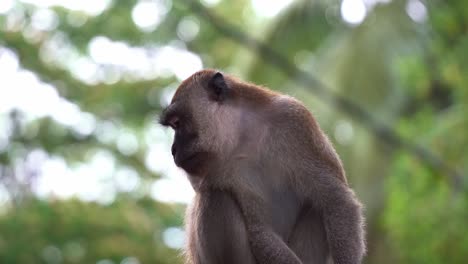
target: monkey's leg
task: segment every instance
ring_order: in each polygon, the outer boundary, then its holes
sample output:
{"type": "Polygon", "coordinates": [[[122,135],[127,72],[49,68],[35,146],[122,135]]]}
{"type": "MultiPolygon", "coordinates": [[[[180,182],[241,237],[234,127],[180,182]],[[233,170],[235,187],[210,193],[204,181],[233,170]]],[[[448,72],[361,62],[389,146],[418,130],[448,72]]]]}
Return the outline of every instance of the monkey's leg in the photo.
{"type": "Polygon", "coordinates": [[[355,197],[353,191],[346,186],[341,186],[327,191],[327,200],[323,206],[325,228],[332,257],[335,264],[357,264],[361,263],[365,250],[363,222],[362,210],[361,205],[355,197]]]}
{"type": "Polygon", "coordinates": [[[322,215],[318,210],[314,210],[311,206],[305,205],[297,219],[292,232],[287,240],[288,245],[301,260],[303,263],[312,264],[326,264],[329,258],[331,258],[322,215]]]}

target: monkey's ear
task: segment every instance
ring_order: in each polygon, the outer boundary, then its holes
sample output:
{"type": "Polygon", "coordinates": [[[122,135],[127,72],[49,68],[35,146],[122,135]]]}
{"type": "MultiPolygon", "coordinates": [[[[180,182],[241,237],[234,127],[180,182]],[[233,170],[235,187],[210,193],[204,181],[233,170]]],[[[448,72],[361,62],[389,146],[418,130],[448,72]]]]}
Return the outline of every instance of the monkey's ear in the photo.
{"type": "Polygon", "coordinates": [[[207,90],[208,88],[209,97],[213,100],[218,101],[222,101],[226,98],[229,89],[225,81],[223,74],[220,72],[216,72],[210,80],[209,79],[207,90]]]}

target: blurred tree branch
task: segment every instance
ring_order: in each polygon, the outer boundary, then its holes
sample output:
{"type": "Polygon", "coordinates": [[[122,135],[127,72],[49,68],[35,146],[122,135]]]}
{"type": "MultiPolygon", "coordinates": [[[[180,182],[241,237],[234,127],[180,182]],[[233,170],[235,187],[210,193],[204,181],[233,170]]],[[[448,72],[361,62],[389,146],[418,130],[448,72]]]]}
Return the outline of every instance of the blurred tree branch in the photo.
{"type": "Polygon", "coordinates": [[[297,67],[278,52],[272,49],[267,44],[257,40],[230,23],[226,22],[197,1],[190,1],[189,8],[201,18],[205,20],[226,37],[244,46],[257,54],[263,60],[274,66],[299,85],[307,88],[320,98],[331,105],[335,106],[340,111],[348,115],[360,123],[372,133],[391,147],[398,147],[410,153],[421,161],[440,173],[447,176],[454,188],[458,189],[462,188],[463,181],[461,173],[450,166],[438,156],[429,150],[401,136],[387,125],[375,118],[361,107],[343,96],[330,89],[322,82],[309,73],[302,70],[297,67]]]}

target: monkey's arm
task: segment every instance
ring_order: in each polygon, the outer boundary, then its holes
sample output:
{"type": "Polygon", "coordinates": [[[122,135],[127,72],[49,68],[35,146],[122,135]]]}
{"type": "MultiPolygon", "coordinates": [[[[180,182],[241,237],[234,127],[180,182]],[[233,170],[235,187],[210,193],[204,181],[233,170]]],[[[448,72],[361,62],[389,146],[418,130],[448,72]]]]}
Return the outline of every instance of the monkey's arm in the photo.
{"type": "Polygon", "coordinates": [[[187,222],[188,242],[188,248],[186,254],[187,261],[186,264],[216,264],[220,263],[225,264],[252,264],[257,263],[252,252],[241,210],[236,202],[230,194],[223,191],[215,190],[211,190],[196,194],[192,207],[188,213],[187,222]]]}
{"type": "Polygon", "coordinates": [[[326,232],[331,254],[335,264],[360,264],[362,260],[365,250],[364,234],[362,210],[361,205],[356,198],[352,190],[346,185],[339,183],[329,189],[326,195],[323,206],[323,215],[326,232]]]}

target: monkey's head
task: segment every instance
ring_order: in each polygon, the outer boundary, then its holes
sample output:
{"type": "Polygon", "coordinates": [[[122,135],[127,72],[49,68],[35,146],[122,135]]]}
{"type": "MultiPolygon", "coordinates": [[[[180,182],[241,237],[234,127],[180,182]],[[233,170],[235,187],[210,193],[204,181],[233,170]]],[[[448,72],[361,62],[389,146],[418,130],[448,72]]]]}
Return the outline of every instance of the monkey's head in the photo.
{"type": "Polygon", "coordinates": [[[241,110],[235,98],[236,91],[232,84],[231,79],[219,72],[212,70],[204,70],[196,73],[181,83],[176,92],[170,104],[163,112],[159,120],[162,125],[171,127],[175,132],[172,148],[172,153],[176,165],[182,168],[190,175],[203,175],[206,169],[216,165],[221,157],[227,157],[226,153],[232,152],[239,141],[239,131],[241,116],[241,110]]]}

